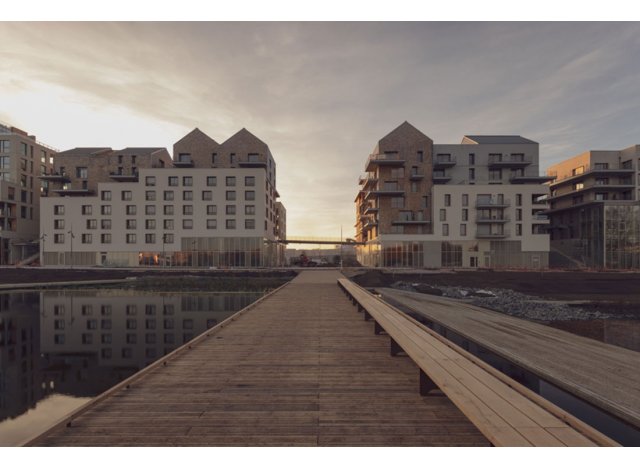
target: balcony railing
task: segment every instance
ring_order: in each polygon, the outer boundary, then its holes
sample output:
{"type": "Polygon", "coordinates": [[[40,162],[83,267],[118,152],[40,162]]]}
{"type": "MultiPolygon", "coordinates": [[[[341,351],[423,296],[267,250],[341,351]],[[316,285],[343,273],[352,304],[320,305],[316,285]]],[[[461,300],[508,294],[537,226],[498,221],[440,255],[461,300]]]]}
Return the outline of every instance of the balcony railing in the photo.
{"type": "Polygon", "coordinates": [[[476,201],[476,208],[487,207],[506,207],[510,206],[510,200],[501,198],[482,198],[478,197],[476,201]]]}
{"type": "Polygon", "coordinates": [[[582,179],[583,178],[600,174],[604,175],[627,174],[633,174],[634,170],[633,167],[627,164],[616,165],[610,164],[605,168],[601,166],[591,165],[585,165],[580,169],[573,170],[579,172],[570,174],[565,173],[561,175],[556,171],[547,171],[548,176],[556,178],[555,180],[551,185],[552,187],[569,181],[582,179]]]}
{"type": "Polygon", "coordinates": [[[484,224],[489,223],[505,223],[510,221],[510,217],[506,215],[496,216],[498,215],[486,216],[478,215],[476,218],[476,223],[480,223],[484,224]]]}
{"type": "Polygon", "coordinates": [[[488,161],[488,165],[491,167],[522,167],[530,165],[533,162],[525,156],[503,155],[490,155],[488,161]]]}
{"type": "Polygon", "coordinates": [[[433,168],[443,168],[455,166],[457,162],[455,156],[447,155],[436,155],[433,161],[433,168]]]}
{"type": "Polygon", "coordinates": [[[368,159],[366,164],[365,171],[369,171],[376,165],[404,165],[405,160],[401,158],[399,153],[389,153],[387,154],[371,154],[368,159]]]}
{"type": "Polygon", "coordinates": [[[478,230],[475,237],[481,239],[495,239],[508,238],[510,233],[508,230],[496,231],[484,231],[478,230]]]}

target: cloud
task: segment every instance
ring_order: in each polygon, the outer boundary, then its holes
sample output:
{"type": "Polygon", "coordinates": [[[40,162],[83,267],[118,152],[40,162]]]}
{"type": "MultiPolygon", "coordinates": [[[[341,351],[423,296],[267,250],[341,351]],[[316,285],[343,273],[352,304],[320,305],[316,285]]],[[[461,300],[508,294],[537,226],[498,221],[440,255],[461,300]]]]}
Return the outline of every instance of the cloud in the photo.
{"type": "MultiPolygon", "coordinates": [[[[638,140],[637,110],[640,105],[636,84],[640,82],[640,66],[633,59],[640,51],[640,25],[633,23],[52,23],[4,23],[0,25],[0,50],[7,73],[0,73],[2,96],[25,96],[31,86],[58,90],[67,104],[82,113],[104,113],[145,129],[139,136],[155,140],[146,145],[170,145],[196,125],[220,142],[244,126],[269,144],[278,164],[280,193],[288,211],[288,229],[293,233],[337,234],[340,226],[352,228],[355,219],[353,200],[366,157],[379,139],[406,119],[439,143],[459,142],[464,133],[509,133],[525,135],[541,143],[541,167],[593,147],[622,148],[638,140]]],[[[76,146],[82,122],[74,122],[67,133],[57,132],[50,143],[61,148],[76,146]]],[[[39,111],[56,120],[56,109],[43,109],[39,111]]],[[[27,128],[41,136],[47,130],[27,128]]],[[[10,120],[13,112],[5,108],[5,119],[10,120]]],[[[111,138],[107,123],[104,138],[111,138]]]]}

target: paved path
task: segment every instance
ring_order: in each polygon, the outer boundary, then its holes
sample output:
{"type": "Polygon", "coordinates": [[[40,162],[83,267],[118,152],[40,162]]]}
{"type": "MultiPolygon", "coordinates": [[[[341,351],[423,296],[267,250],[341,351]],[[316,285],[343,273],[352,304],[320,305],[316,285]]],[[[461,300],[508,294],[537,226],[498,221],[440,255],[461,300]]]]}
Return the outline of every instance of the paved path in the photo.
{"type": "Polygon", "coordinates": [[[131,388],[121,390],[91,407],[74,419],[70,427],[60,427],[37,441],[34,445],[98,445],[132,445],[281,446],[298,445],[305,446],[356,445],[407,446],[488,445],[486,439],[445,396],[421,397],[418,392],[418,368],[406,357],[390,357],[388,337],[373,335],[373,323],[365,321],[336,285],[338,271],[304,271],[290,283],[220,330],[169,361],[167,366],[153,368],[132,382],[131,388]]]}

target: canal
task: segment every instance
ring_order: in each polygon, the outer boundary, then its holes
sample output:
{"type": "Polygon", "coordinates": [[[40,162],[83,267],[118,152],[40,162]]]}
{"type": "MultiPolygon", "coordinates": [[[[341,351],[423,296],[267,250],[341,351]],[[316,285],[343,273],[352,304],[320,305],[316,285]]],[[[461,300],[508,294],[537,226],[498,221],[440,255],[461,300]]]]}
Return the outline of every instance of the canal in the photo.
{"type": "Polygon", "coordinates": [[[133,289],[14,291],[0,294],[0,446],[15,445],[39,433],[76,408],[260,298],[265,292],[163,292],[133,289]]]}

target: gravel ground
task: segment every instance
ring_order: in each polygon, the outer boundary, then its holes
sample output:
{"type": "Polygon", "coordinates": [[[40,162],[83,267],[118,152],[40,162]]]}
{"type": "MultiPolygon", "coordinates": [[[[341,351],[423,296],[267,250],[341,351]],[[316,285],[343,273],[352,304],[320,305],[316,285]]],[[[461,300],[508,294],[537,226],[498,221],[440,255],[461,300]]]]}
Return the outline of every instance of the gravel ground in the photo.
{"type": "Polygon", "coordinates": [[[454,299],[463,299],[474,305],[486,308],[513,316],[543,322],[577,320],[590,320],[612,318],[611,314],[593,310],[586,310],[574,305],[569,305],[565,303],[549,303],[538,297],[524,294],[508,289],[493,288],[489,289],[475,289],[466,287],[435,285],[399,281],[394,283],[389,287],[410,291],[432,294],[454,299]]]}

